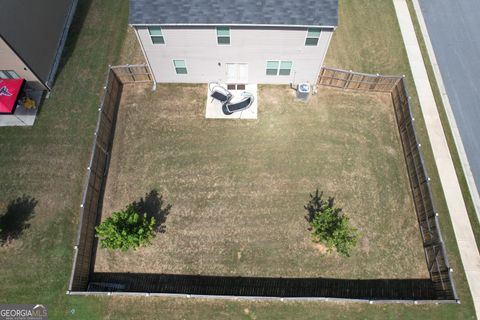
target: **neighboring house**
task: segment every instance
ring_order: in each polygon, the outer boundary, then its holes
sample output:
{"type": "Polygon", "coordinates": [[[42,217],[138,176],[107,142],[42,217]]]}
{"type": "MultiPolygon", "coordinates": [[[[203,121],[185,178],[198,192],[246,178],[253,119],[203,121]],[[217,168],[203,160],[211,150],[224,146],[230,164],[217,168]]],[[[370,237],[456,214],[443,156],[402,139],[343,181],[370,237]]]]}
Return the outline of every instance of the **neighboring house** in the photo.
{"type": "Polygon", "coordinates": [[[70,24],[77,4],[77,0],[1,0],[0,5],[0,78],[25,78],[28,86],[37,90],[51,90],[54,78],[60,59],[70,24]]]}
{"type": "Polygon", "coordinates": [[[338,17],[338,0],[299,0],[295,1],[277,0],[178,0],[174,1],[158,0],[130,0],[129,23],[135,30],[148,63],[157,82],[188,83],[205,83],[213,81],[232,84],[260,83],[267,84],[284,84],[304,82],[315,83],[324,60],[333,32],[337,25],[338,17]]]}

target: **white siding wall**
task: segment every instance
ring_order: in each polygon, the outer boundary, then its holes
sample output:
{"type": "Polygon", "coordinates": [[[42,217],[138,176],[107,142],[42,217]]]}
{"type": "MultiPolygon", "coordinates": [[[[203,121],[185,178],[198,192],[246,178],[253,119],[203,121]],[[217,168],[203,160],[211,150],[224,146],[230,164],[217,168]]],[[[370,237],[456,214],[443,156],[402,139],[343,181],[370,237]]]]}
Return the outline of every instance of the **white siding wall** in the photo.
{"type": "Polygon", "coordinates": [[[16,54],[16,53],[12,51],[8,45],[0,37],[0,70],[12,70],[16,72],[20,77],[26,79],[29,85],[36,89],[42,90],[46,89],[45,85],[35,76],[33,72],[28,69],[28,68],[16,54]]]}
{"type": "Polygon", "coordinates": [[[206,83],[211,81],[226,82],[226,63],[248,63],[249,83],[282,84],[305,82],[315,83],[332,35],[333,29],[323,29],[317,46],[305,46],[307,28],[288,28],[284,29],[264,28],[238,28],[232,27],[230,31],[231,45],[217,45],[216,29],[212,27],[181,28],[163,27],[162,32],[165,39],[165,44],[152,44],[147,27],[137,27],[138,35],[157,82],[171,82],[206,83]],[[281,60],[293,62],[292,71],[289,76],[266,76],[266,60],[281,60]],[[172,59],[185,59],[188,71],[187,75],[176,75],[172,59]]]}

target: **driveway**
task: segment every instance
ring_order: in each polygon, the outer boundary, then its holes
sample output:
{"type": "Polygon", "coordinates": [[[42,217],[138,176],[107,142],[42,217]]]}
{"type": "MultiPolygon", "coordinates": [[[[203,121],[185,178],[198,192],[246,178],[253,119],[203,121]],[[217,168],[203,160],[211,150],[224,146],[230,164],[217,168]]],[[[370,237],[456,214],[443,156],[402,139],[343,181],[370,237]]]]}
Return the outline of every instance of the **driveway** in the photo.
{"type": "Polygon", "coordinates": [[[480,21],[479,17],[480,11],[480,0],[463,0],[459,1],[445,0],[420,0],[420,5],[432,44],[460,134],[477,188],[480,187],[480,32],[480,21]]]}

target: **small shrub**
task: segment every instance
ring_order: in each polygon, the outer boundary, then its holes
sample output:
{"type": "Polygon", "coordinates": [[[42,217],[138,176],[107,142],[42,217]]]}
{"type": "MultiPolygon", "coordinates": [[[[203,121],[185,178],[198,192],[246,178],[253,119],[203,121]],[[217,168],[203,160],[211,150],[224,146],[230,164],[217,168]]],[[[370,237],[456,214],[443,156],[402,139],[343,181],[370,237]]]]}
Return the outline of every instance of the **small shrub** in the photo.
{"type": "Polygon", "coordinates": [[[330,253],[334,247],[339,254],[343,256],[349,257],[352,249],[354,248],[357,242],[357,230],[349,226],[349,218],[342,213],[342,209],[334,206],[334,197],[329,197],[327,201],[322,199],[323,193],[319,193],[318,188],[314,194],[310,194],[310,200],[305,207],[308,213],[305,218],[309,222],[312,232],[312,240],[317,243],[321,243],[325,245],[330,253]]]}
{"type": "Polygon", "coordinates": [[[149,219],[145,213],[141,215],[136,211],[134,207],[130,205],[126,209],[114,213],[97,227],[96,228],[96,235],[100,240],[101,247],[109,249],[125,251],[129,249],[135,249],[141,246],[149,244],[154,235],[155,221],[154,216],[149,219]]]}

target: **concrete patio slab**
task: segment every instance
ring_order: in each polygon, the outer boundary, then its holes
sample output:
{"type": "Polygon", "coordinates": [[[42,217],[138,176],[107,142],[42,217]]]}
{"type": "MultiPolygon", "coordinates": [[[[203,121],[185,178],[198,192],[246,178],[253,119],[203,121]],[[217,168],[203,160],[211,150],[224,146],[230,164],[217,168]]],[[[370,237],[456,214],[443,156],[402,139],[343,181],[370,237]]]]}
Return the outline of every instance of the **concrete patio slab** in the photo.
{"type": "Polygon", "coordinates": [[[25,109],[20,103],[16,108],[14,114],[0,114],[0,127],[9,126],[33,126],[35,121],[36,117],[43,95],[43,91],[29,91],[28,96],[34,100],[36,104],[36,107],[31,109],[25,109]]]}

